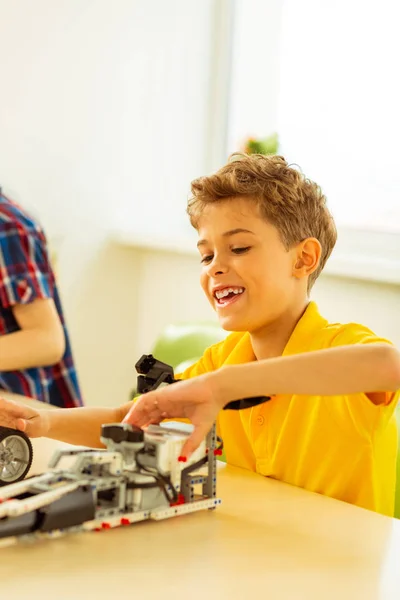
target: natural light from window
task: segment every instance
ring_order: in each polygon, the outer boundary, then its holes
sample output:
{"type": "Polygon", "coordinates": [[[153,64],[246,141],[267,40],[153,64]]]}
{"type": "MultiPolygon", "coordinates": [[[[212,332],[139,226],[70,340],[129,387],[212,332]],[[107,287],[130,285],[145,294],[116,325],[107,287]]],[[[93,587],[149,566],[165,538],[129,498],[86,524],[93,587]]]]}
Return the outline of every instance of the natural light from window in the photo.
{"type": "Polygon", "coordinates": [[[278,107],[278,128],[281,141],[281,151],[291,160],[298,162],[306,173],[321,184],[328,197],[338,224],[357,228],[400,232],[400,111],[399,59],[400,55],[400,38],[398,29],[400,5],[396,0],[369,1],[361,0],[326,2],[315,0],[285,0],[283,4],[280,85],[278,107]]]}
{"type": "Polygon", "coordinates": [[[248,136],[264,137],[277,130],[280,142],[279,150],[290,162],[297,163],[306,174],[322,186],[339,227],[400,234],[400,37],[399,33],[400,3],[396,0],[338,0],[331,2],[316,0],[238,0],[233,46],[230,126],[228,138],[229,151],[236,150],[240,142],[248,136]]]}

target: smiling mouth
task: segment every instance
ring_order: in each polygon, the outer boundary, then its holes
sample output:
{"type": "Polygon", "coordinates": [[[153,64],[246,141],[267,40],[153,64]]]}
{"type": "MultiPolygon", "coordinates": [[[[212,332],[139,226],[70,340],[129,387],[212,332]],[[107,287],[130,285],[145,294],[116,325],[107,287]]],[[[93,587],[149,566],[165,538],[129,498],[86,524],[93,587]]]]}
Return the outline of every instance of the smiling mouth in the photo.
{"type": "Polygon", "coordinates": [[[228,287],[214,292],[214,297],[218,306],[222,307],[231,304],[239,299],[243,295],[245,288],[239,286],[235,287],[228,287]]]}

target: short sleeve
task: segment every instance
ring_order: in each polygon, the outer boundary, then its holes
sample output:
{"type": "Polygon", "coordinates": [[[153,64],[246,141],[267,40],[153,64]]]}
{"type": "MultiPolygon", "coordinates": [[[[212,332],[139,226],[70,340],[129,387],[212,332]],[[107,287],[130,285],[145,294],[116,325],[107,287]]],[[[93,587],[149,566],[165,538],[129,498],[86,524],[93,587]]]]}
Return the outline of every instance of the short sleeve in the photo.
{"type": "MultiPolygon", "coordinates": [[[[393,414],[398,404],[400,396],[400,391],[382,390],[378,390],[375,395],[379,395],[379,402],[375,403],[365,394],[355,394],[349,397],[349,409],[352,413],[355,410],[360,413],[365,413],[365,419],[367,423],[376,422],[377,417],[381,422],[387,422],[393,414]]],[[[392,342],[386,338],[380,337],[367,328],[356,324],[350,324],[342,327],[332,341],[331,346],[334,347],[346,345],[365,344],[387,344],[393,346],[392,342]]]]}
{"type": "Polygon", "coordinates": [[[9,227],[3,227],[0,233],[0,302],[4,309],[19,304],[28,304],[39,298],[52,298],[54,291],[54,280],[49,262],[45,237],[40,230],[29,230],[13,225],[9,227]]]}

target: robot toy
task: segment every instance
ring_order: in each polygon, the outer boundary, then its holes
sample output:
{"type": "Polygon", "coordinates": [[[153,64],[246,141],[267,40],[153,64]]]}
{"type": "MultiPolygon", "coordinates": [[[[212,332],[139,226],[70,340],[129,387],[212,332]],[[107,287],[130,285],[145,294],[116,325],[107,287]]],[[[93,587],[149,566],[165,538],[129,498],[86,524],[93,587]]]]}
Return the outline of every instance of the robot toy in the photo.
{"type": "MultiPolygon", "coordinates": [[[[119,423],[103,424],[100,437],[105,449],[78,448],[57,450],[49,463],[49,472],[26,479],[33,457],[31,441],[24,433],[0,426],[0,517],[0,546],[18,542],[35,540],[42,537],[52,537],[75,531],[102,530],[126,525],[145,520],[159,520],[206,509],[213,509],[222,502],[216,495],[217,456],[222,454],[222,440],[217,437],[215,423],[205,439],[187,462],[181,455],[182,446],[193,429],[191,425],[179,422],[165,422],[142,430],[132,425],[119,423]],[[69,460],[69,468],[61,468],[61,461],[69,460]]],[[[143,355],[135,366],[138,373],[138,393],[145,393],[163,384],[176,384],[172,367],[155,359],[152,355],[143,355]]],[[[267,401],[268,396],[234,401],[224,408],[238,410],[267,401]]]]}

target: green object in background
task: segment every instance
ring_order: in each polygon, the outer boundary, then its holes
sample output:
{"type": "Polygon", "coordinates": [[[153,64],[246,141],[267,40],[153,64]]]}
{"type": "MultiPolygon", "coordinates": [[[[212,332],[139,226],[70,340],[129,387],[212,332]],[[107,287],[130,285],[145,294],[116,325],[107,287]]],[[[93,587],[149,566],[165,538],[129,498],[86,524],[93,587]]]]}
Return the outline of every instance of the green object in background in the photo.
{"type": "Polygon", "coordinates": [[[245,152],[248,154],[255,154],[272,155],[277,154],[278,150],[278,135],[275,133],[265,138],[260,139],[250,138],[248,139],[245,145],[245,152]]]}
{"type": "Polygon", "coordinates": [[[217,324],[209,323],[187,324],[183,323],[181,324],[172,324],[167,327],[157,340],[152,351],[153,356],[159,360],[173,366],[175,372],[178,373],[177,367],[185,363],[186,367],[195,362],[200,358],[208,347],[221,341],[227,336],[227,332],[222,329],[217,324]]]}

